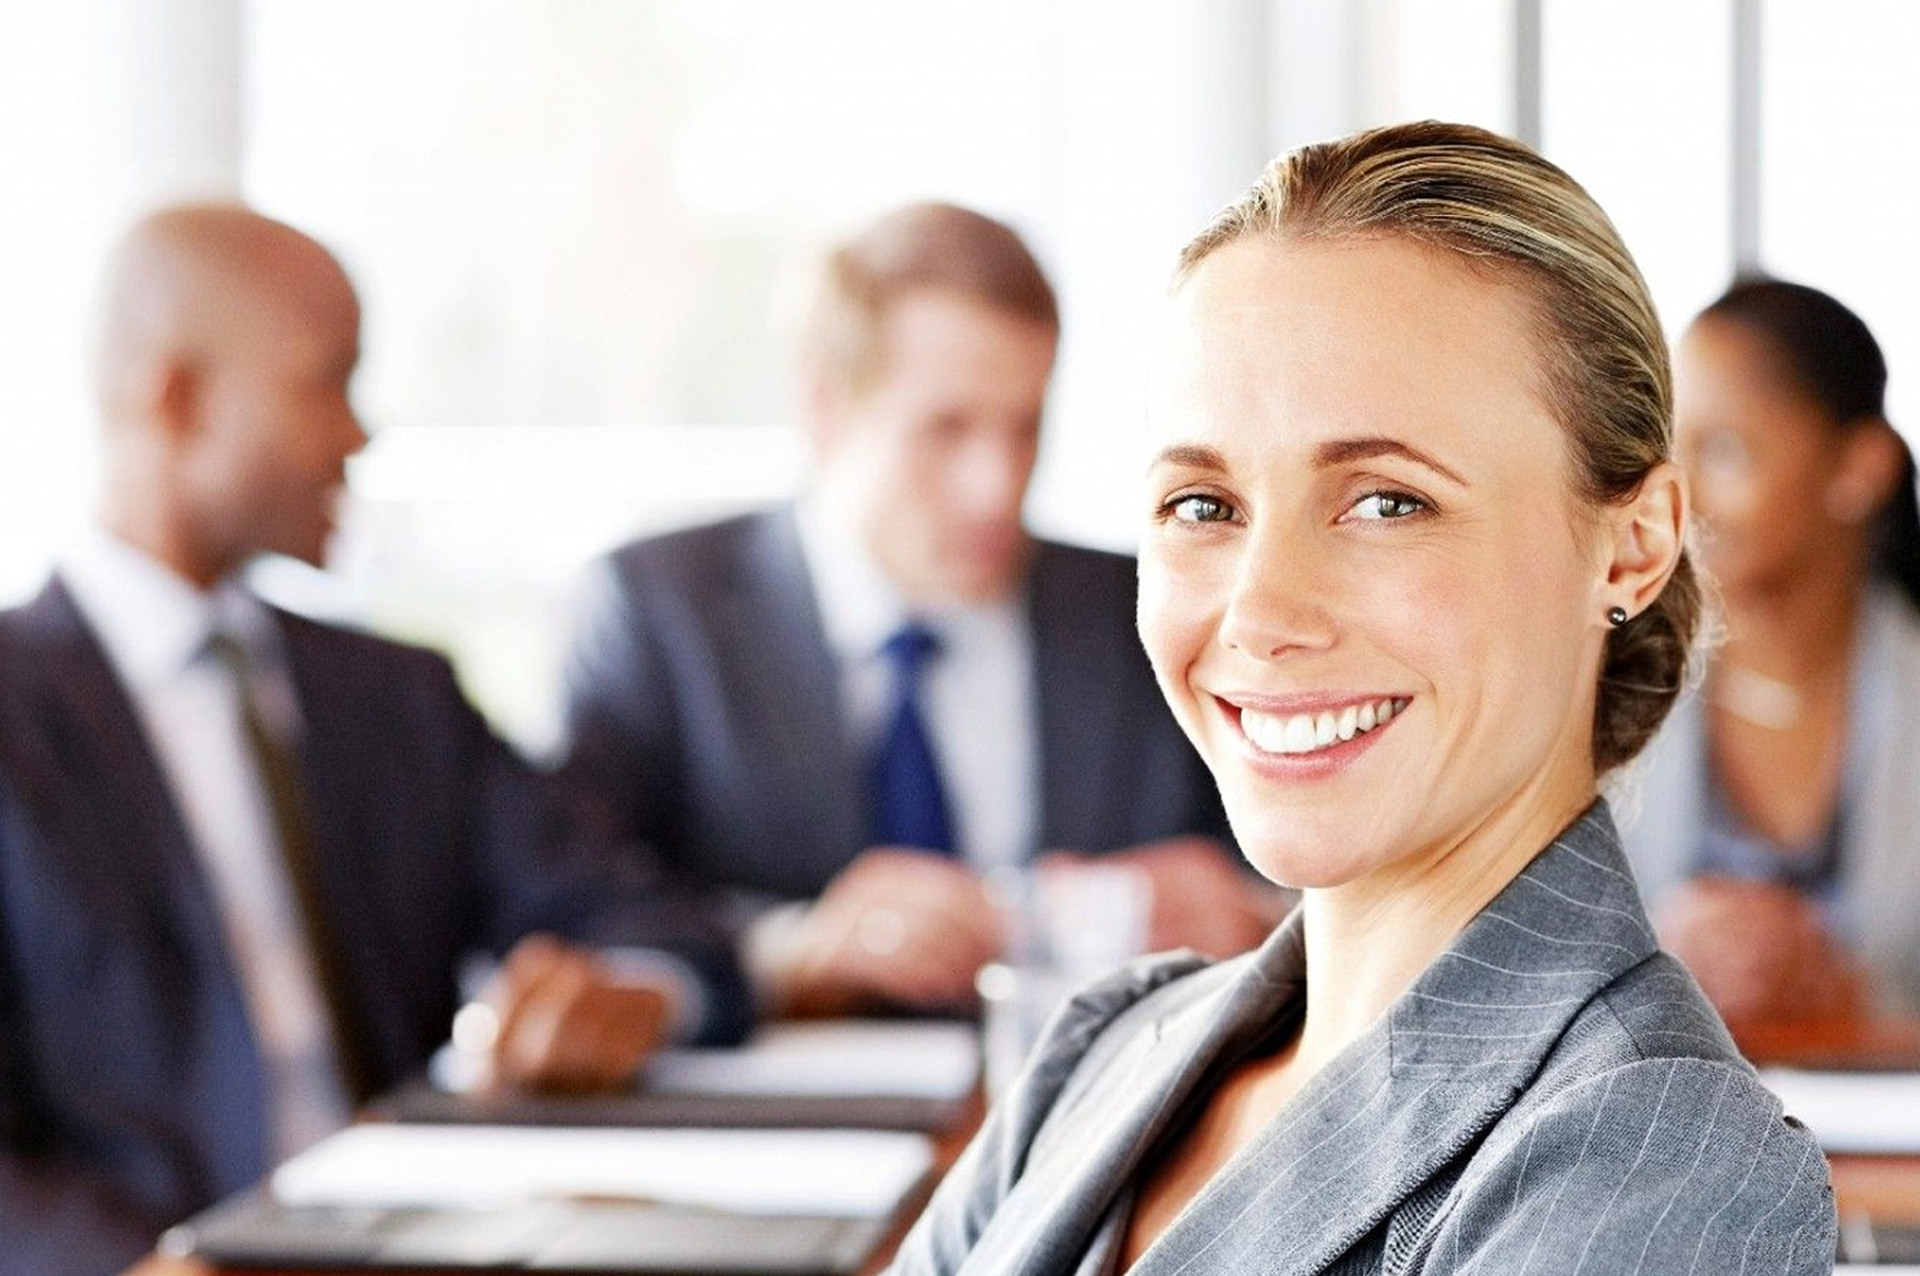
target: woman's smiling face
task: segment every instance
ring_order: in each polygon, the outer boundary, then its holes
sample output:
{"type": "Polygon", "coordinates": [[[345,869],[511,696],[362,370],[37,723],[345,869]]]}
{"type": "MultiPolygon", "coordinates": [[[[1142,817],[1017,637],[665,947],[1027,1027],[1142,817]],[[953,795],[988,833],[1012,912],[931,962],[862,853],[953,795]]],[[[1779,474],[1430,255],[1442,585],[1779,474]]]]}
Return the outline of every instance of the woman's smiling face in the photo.
{"type": "Polygon", "coordinates": [[[1569,436],[1544,399],[1537,319],[1523,290],[1507,278],[1402,238],[1300,240],[1249,237],[1204,258],[1176,294],[1150,411],[1154,453],[1141,565],[1140,630],[1166,697],[1218,780],[1241,847],[1269,878],[1299,887],[1335,887],[1396,864],[1411,868],[1529,805],[1576,813],[1593,792],[1592,722],[1608,595],[1609,539],[1572,486],[1569,436]]]}

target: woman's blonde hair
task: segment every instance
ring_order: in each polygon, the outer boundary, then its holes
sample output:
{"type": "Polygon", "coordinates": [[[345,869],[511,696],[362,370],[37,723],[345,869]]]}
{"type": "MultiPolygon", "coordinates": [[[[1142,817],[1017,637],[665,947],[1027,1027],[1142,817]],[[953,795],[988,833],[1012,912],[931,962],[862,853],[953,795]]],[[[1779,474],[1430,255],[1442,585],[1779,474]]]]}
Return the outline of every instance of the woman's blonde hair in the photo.
{"type": "MultiPolygon", "coordinates": [[[[1539,318],[1544,394],[1570,437],[1575,487],[1594,504],[1618,503],[1636,494],[1648,473],[1672,454],[1671,380],[1667,345],[1644,281],[1609,218],[1568,174],[1518,142],[1469,126],[1428,121],[1380,128],[1292,152],[1270,164],[1252,189],[1225,209],[1182,252],[1175,286],[1221,246],[1248,237],[1322,238],[1398,236],[1464,257],[1471,263],[1505,275],[1528,292],[1539,318]]],[[[1595,768],[1602,774],[1634,758],[1660,724],[1685,681],[1689,652],[1702,613],[1702,590],[1686,553],[1654,604],[1608,635],[1600,674],[1592,743],[1595,768]]]]}

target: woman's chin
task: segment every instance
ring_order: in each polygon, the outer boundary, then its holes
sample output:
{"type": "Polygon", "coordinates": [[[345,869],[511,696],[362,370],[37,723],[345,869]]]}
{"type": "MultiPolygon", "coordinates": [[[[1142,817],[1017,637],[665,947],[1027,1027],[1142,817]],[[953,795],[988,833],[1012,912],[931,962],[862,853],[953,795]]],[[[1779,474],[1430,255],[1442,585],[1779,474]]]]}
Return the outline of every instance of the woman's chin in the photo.
{"type": "Polygon", "coordinates": [[[1333,838],[1305,840],[1296,832],[1284,837],[1238,836],[1247,859],[1264,877],[1278,885],[1294,890],[1325,889],[1342,886],[1362,876],[1375,866],[1377,857],[1343,839],[1333,838]]]}

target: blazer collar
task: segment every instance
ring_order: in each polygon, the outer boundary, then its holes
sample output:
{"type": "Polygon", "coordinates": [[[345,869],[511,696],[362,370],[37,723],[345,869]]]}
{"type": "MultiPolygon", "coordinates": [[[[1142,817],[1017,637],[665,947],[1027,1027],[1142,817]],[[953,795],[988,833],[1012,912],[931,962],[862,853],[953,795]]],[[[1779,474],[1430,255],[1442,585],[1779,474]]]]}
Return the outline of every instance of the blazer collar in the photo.
{"type": "Polygon", "coordinates": [[[750,520],[738,557],[732,559],[721,594],[729,640],[713,643],[710,658],[723,667],[719,681],[724,686],[760,689],[728,707],[736,715],[735,734],[754,752],[749,765],[768,767],[773,774],[799,763],[810,772],[804,785],[784,792],[770,813],[766,837],[792,842],[802,836],[816,858],[820,882],[839,869],[862,843],[866,821],[858,760],[842,712],[841,676],[807,567],[795,507],[788,503],[750,520]]]}
{"type": "MultiPolygon", "coordinates": [[[[1596,801],[1481,912],[1374,1026],[1323,1071],[1205,1188],[1135,1265],[1140,1276],[1165,1276],[1194,1269],[1305,1273],[1322,1271],[1491,1126],[1528,1086],[1573,1017],[1598,991],[1657,950],[1603,801],[1596,801]]],[[[1125,1220],[1139,1166],[1220,1071],[1303,1010],[1306,968],[1301,915],[1297,910],[1255,954],[1198,977],[1213,984],[1203,995],[1180,1000],[1127,1036],[1081,1097],[1051,1116],[1034,1143],[1027,1176],[1007,1201],[1010,1225],[979,1269],[1061,1274],[1093,1248],[1111,1244],[1125,1220]],[[1059,1223],[1074,1225],[1078,1236],[1061,1236],[1059,1223]]]]}
{"type": "Polygon", "coordinates": [[[59,853],[127,886],[124,897],[137,901],[150,936],[183,964],[195,953],[215,953],[215,968],[237,998],[240,985],[228,962],[218,908],[175,798],[128,693],[58,573],[37,597],[9,616],[7,623],[20,640],[22,660],[10,673],[16,685],[30,692],[17,708],[28,716],[16,728],[18,748],[33,752],[46,765],[33,769],[48,782],[32,786],[37,800],[51,804],[47,818],[60,830],[59,853]],[[112,801],[88,802],[83,795],[103,777],[112,777],[112,801]]]}

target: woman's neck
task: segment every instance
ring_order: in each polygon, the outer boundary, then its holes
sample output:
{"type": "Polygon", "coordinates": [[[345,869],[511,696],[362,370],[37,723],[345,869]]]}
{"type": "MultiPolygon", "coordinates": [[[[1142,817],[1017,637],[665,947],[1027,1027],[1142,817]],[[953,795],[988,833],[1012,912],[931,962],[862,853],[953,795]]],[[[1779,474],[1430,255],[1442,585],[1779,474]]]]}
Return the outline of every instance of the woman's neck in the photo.
{"type": "Polygon", "coordinates": [[[1715,664],[1735,667],[1796,688],[1820,681],[1823,676],[1844,672],[1851,651],[1864,584],[1859,570],[1839,570],[1803,573],[1791,588],[1725,592],[1725,638],[1715,664]]]}
{"type": "Polygon", "coordinates": [[[1542,773],[1528,787],[1446,842],[1342,886],[1306,891],[1304,904],[1307,959],[1307,1012],[1296,1058],[1314,1072],[1370,1028],[1480,911],[1513,880],[1542,849],[1595,799],[1595,781],[1590,767],[1568,763],[1556,774],[1542,773]]]}

